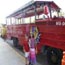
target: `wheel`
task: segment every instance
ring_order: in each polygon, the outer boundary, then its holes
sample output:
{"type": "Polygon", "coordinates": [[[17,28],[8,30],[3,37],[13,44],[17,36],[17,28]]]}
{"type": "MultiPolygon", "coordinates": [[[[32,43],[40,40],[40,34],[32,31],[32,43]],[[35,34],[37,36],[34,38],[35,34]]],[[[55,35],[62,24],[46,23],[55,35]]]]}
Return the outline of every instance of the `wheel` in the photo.
{"type": "Polygon", "coordinates": [[[13,38],[13,44],[16,48],[18,45],[18,39],[17,38],[13,38]]]}
{"type": "Polygon", "coordinates": [[[41,53],[44,55],[48,54],[47,53],[47,50],[48,46],[43,46],[41,49],[41,53]]]}
{"type": "Polygon", "coordinates": [[[49,65],[61,65],[61,61],[63,54],[62,50],[59,50],[55,48],[49,48],[47,51],[47,60],[49,65]]]}

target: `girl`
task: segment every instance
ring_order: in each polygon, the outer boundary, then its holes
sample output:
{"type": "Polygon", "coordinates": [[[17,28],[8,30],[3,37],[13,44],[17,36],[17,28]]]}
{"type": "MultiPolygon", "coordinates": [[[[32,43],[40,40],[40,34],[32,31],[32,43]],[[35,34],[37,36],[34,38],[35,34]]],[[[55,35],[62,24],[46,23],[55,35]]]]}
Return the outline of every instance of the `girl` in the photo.
{"type": "Polygon", "coordinates": [[[33,35],[31,35],[29,39],[29,43],[30,51],[30,61],[32,65],[35,65],[36,63],[36,58],[35,45],[35,40],[33,35]]]}
{"type": "Polygon", "coordinates": [[[26,61],[25,65],[29,65],[28,59],[29,55],[29,48],[28,41],[28,37],[29,36],[25,35],[25,40],[23,46],[25,55],[25,59],[26,61]]]}

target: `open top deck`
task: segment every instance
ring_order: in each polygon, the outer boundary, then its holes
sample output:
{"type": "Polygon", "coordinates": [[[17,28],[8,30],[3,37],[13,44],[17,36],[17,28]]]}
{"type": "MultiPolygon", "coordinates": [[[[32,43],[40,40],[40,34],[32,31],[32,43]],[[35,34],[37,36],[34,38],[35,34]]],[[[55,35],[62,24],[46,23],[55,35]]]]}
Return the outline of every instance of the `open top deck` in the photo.
{"type": "Polygon", "coordinates": [[[51,11],[55,11],[59,12],[60,10],[59,6],[58,6],[52,1],[30,1],[30,2],[24,5],[24,6],[20,8],[16,11],[8,16],[7,15],[7,19],[9,17],[21,18],[28,17],[36,15],[40,15],[40,14],[44,13],[44,7],[46,4],[49,10],[50,17],[52,17],[52,15],[51,11]]]}

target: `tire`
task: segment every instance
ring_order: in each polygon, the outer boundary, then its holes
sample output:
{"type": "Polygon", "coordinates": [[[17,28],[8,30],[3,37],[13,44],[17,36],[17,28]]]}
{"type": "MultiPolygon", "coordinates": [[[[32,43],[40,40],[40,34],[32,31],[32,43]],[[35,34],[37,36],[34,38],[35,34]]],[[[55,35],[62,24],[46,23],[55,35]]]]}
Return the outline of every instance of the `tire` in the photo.
{"type": "Polygon", "coordinates": [[[44,55],[48,54],[47,53],[47,50],[48,46],[43,46],[41,49],[41,53],[44,55]]]}
{"type": "Polygon", "coordinates": [[[16,47],[18,47],[18,39],[17,38],[13,38],[13,45],[16,47]]]}
{"type": "Polygon", "coordinates": [[[61,61],[63,54],[62,50],[59,50],[55,48],[48,48],[47,53],[47,60],[49,65],[61,65],[61,61]]]}

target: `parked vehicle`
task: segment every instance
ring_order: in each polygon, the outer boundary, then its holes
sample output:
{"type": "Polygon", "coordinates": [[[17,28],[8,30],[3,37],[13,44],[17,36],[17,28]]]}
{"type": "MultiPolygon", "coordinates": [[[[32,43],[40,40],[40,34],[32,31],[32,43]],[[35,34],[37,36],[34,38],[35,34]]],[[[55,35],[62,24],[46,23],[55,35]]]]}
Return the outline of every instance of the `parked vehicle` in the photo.
{"type": "Polygon", "coordinates": [[[1,36],[4,40],[6,38],[7,28],[6,30],[6,26],[7,25],[3,24],[0,29],[1,36]]]}
{"type": "Polygon", "coordinates": [[[61,64],[63,53],[65,50],[65,18],[61,16],[59,16],[60,8],[60,7],[56,5],[53,1],[32,1],[28,3],[24,6],[10,15],[6,17],[7,23],[6,21],[7,25],[7,37],[8,39],[12,39],[14,44],[14,46],[19,46],[17,45],[23,46],[25,38],[25,34],[31,35],[29,34],[34,34],[35,40],[36,38],[37,46],[37,51],[38,53],[42,53],[46,52],[47,56],[47,60],[49,65],[61,65],[61,64]]]}

